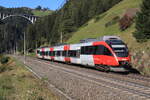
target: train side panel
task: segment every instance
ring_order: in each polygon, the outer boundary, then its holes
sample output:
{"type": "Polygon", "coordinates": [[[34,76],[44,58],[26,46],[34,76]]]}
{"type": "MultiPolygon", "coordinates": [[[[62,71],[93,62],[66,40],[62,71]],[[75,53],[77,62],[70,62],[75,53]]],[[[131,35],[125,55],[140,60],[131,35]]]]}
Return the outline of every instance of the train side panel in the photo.
{"type": "Polygon", "coordinates": [[[70,50],[70,45],[65,45],[64,48],[64,55],[63,53],[64,57],[64,62],[69,63],[71,62],[71,60],[69,56],[67,55],[69,50],[70,50]]]}
{"type": "Polygon", "coordinates": [[[80,51],[80,49],[81,45],[79,44],[73,44],[75,45],[70,45],[70,52],[76,52],[76,55],[74,55],[70,54],[70,57],[71,63],[76,64],[81,64],[80,51]]]}
{"type": "MultiPolygon", "coordinates": [[[[82,65],[94,66],[95,64],[94,65],[94,60],[93,55],[84,54],[80,54],[81,62],[82,65]]],[[[92,46],[93,44],[91,41],[90,43],[86,43],[82,44],[82,47],[87,46],[92,46]]]]}
{"type": "Polygon", "coordinates": [[[107,43],[102,41],[103,42],[93,42],[93,46],[100,46],[103,48],[100,48],[100,52],[102,49],[102,53],[101,53],[98,55],[93,55],[93,57],[95,65],[101,65],[114,66],[118,66],[119,65],[118,60],[114,53],[110,47],[107,43]]]}

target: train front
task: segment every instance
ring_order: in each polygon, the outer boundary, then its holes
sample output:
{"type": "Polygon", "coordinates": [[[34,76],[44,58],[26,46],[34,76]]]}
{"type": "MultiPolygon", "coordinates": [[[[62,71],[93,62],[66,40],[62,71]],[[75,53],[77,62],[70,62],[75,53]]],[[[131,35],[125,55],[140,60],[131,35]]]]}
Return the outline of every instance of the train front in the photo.
{"type": "Polygon", "coordinates": [[[130,65],[131,61],[131,56],[129,54],[128,48],[125,43],[121,40],[110,40],[106,42],[110,45],[110,46],[112,49],[114,53],[115,58],[117,61],[119,65],[116,67],[112,67],[111,70],[116,71],[129,71],[131,67],[131,63],[130,65]]]}

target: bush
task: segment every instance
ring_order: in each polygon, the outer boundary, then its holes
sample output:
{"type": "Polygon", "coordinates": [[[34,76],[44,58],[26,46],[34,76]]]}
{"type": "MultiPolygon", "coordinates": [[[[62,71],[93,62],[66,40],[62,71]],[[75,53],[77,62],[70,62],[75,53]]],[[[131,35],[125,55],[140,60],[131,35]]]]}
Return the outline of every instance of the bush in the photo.
{"type": "Polygon", "coordinates": [[[105,24],[105,27],[108,27],[113,25],[117,23],[120,19],[120,18],[121,17],[117,16],[115,17],[110,21],[105,24]]]}
{"type": "Polygon", "coordinates": [[[1,67],[0,65],[0,73],[5,72],[7,70],[6,66],[2,65],[1,67]]]}
{"type": "Polygon", "coordinates": [[[7,100],[5,96],[1,95],[0,96],[0,100],[7,100]]]}
{"type": "Polygon", "coordinates": [[[130,27],[132,25],[134,17],[132,16],[128,16],[127,14],[125,15],[121,18],[119,22],[120,30],[123,31],[130,27]]]}
{"type": "Polygon", "coordinates": [[[96,16],[94,22],[96,22],[100,20],[100,17],[98,16],[96,16]]]}
{"type": "Polygon", "coordinates": [[[0,60],[1,64],[5,64],[9,61],[9,57],[2,57],[0,60]]]}
{"type": "Polygon", "coordinates": [[[133,34],[134,37],[136,38],[137,42],[145,42],[149,40],[150,38],[150,27],[149,29],[150,25],[150,0],[143,0],[143,3],[142,3],[140,12],[138,12],[136,18],[135,23],[136,21],[136,27],[135,25],[136,30],[133,34]]]}

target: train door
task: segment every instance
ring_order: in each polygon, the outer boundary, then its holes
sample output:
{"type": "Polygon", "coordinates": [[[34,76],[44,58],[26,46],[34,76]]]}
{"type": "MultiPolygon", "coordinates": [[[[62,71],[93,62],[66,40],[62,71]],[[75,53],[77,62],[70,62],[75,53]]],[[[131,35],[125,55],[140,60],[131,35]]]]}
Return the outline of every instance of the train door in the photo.
{"type": "Polygon", "coordinates": [[[45,53],[45,49],[43,47],[42,50],[41,54],[43,59],[44,59],[45,53]]]}
{"type": "Polygon", "coordinates": [[[94,50],[92,46],[84,46],[82,47],[81,48],[81,56],[80,54],[81,60],[81,64],[90,66],[94,66],[93,53],[94,50]]]}
{"type": "Polygon", "coordinates": [[[77,64],[81,64],[80,53],[80,49],[81,45],[79,44],[74,44],[76,45],[72,45],[71,44],[70,49],[68,53],[71,61],[71,63],[77,64]]]}

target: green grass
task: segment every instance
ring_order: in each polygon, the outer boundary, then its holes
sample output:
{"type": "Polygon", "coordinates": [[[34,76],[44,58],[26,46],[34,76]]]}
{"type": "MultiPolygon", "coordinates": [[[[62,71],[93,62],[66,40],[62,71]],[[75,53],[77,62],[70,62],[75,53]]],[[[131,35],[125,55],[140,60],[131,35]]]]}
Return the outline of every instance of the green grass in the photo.
{"type": "Polygon", "coordinates": [[[36,53],[34,52],[32,53],[30,53],[26,56],[35,57],[36,57],[36,53]]]}
{"type": "Polygon", "coordinates": [[[45,11],[39,10],[34,10],[32,11],[35,16],[43,17],[44,16],[51,14],[53,12],[50,10],[45,11]]]}
{"type": "MultiPolygon", "coordinates": [[[[79,28],[77,32],[73,33],[72,37],[66,42],[69,43],[75,43],[79,42],[79,40],[87,38],[95,38],[100,37],[104,35],[117,35],[121,33],[123,33],[119,30],[119,26],[118,23],[106,28],[105,25],[107,23],[113,19],[114,17],[119,16],[121,17],[125,12],[127,9],[132,8],[138,8],[141,3],[142,0],[123,0],[123,1],[116,5],[106,12],[98,16],[101,18],[99,20],[95,22],[95,18],[92,19],[86,23],[87,25],[85,26],[84,24],[83,26],[79,28]]],[[[131,27],[131,30],[135,28],[133,27],[131,27]]]]}
{"type": "Polygon", "coordinates": [[[0,67],[5,66],[12,70],[7,70],[0,73],[0,100],[58,100],[58,98],[48,89],[46,83],[45,85],[44,81],[36,79],[31,72],[30,72],[26,69],[25,68],[22,64],[17,61],[18,60],[11,59],[8,64],[2,65],[0,67]]]}

